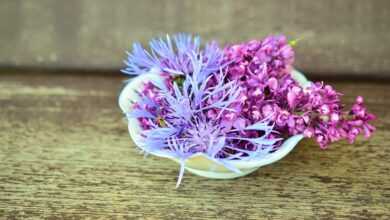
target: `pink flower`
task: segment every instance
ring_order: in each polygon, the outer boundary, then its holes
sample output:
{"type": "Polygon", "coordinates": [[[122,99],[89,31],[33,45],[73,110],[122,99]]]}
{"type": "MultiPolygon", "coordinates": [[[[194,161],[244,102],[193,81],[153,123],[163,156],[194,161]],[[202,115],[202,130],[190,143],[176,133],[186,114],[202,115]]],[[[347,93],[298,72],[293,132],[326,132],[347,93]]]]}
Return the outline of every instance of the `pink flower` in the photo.
{"type": "Polygon", "coordinates": [[[359,96],[349,112],[344,111],[340,98],[341,94],[332,87],[321,82],[316,82],[303,89],[290,75],[294,58],[294,52],[284,36],[270,36],[261,41],[254,40],[244,43],[230,46],[225,49],[225,60],[231,64],[227,67],[227,79],[232,80],[238,80],[242,89],[240,103],[242,107],[240,116],[245,118],[249,122],[253,123],[269,116],[275,124],[274,128],[281,137],[301,134],[310,138],[314,137],[321,148],[326,148],[330,143],[343,139],[353,141],[359,133],[364,133],[365,137],[369,137],[376,128],[368,123],[375,118],[372,114],[368,113],[363,103],[363,98],[359,96]]]}

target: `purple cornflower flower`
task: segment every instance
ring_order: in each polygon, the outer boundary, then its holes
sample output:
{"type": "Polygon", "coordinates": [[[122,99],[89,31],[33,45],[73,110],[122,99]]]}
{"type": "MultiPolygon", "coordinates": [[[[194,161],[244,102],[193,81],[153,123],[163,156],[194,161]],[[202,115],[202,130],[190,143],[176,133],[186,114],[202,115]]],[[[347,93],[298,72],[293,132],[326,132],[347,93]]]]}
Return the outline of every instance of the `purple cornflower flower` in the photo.
{"type": "Polygon", "coordinates": [[[144,91],[140,94],[141,100],[135,104],[135,109],[127,116],[138,118],[143,125],[146,149],[147,153],[162,152],[168,156],[180,159],[182,168],[179,175],[178,184],[180,184],[186,159],[198,153],[203,153],[209,158],[236,172],[240,172],[235,167],[229,165],[229,160],[246,159],[260,156],[273,150],[273,146],[278,139],[271,139],[270,135],[273,127],[266,119],[252,124],[244,124],[240,128],[224,126],[224,114],[237,111],[234,107],[240,94],[240,88],[235,81],[225,82],[225,75],[221,72],[217,72],[203,79],[205,75],[202,71],[202,60],[193,57],[191,61],[194,72],[186,74],[181,86],[172,81],[172,86],[147,84],[144,91]],[[207,113],[214,110],[215,114],[210,118],[207,113]]]}
{"type": "Polygon", "coordinates": [[[172,40],[168,34],[165,39],[161,38],[151,40],[149,44],[150,48],[150,53],[142,47],[140,43],[134,43],[132,52],[127,52],[128,57],[124,62],[127,66],[121,71],[127,74],[133,75],[137,75],[148,72],[153,69],[174,75],[179,75],[188,74],[194,72],[191,59],[195,57],[202,61],[202,74],[208,75],[213,72],[219,71],[222,65],[223,59],[223,53],[218,46],[216,42],[211,42],[206,44],[203,51],[201,48],[201,39],[197,36],[194,37],[183,33],[174,35],[172,40]]]}

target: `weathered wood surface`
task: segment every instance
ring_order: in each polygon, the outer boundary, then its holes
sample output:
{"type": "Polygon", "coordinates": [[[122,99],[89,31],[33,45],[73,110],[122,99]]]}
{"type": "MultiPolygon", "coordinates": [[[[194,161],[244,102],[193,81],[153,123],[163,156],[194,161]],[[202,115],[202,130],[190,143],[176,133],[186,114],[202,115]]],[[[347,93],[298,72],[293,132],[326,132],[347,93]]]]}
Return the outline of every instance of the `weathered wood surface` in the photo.
{"type": "Polygon", "coordinates": [[[278,163],[262,168],[249,176],[234,180],[210,180],[186,173],[181,187],[176,190],[175,185],[179,167],[173,162],[155,157],[143,158],[128,137],[127,127],[117,106],[117,98],[122,78],[81,74],[1,74],[0,83],[0,219],[138,219],[303,219],[390,219],[390,112],[390,84],[383,82],[332,82],[336,88],[346,93],[344,100],[350,103],[357,94],[364,95],[371,110],[378,115],[377,125],[378,131],[369,142],[360,140],[352,146],[343,142],[334,144],[327,150],[323,151],[309,141],[304,141],[289,155],[278,163]]]}
{"type": "Polygon", "coordinates": [[[35,1],[13,0],[0,0],[0,67],[72,68],[117,69],[121,67],[125,52],[135,40],[145,42],[153,37],[167,33],[184,32],[197,33],[207,39],[217,39],[224,43],[229,43],[263,37],[268,34],[283,33],[292,38],[303,38],[296,50],[299,55],[298,67],[312,73],[341,74],[373,74],[390,77],[390,47],[388,43],[390,39],[390,0],[323,0],[319,1],[307,0],[247,0],[243,1],[229,0],[199,0],[195,1],[171,0],[162,1],[148,0],[119,0],[115,1],[97,0],[75,0],[59,1],[45,0],[35,1]]]}

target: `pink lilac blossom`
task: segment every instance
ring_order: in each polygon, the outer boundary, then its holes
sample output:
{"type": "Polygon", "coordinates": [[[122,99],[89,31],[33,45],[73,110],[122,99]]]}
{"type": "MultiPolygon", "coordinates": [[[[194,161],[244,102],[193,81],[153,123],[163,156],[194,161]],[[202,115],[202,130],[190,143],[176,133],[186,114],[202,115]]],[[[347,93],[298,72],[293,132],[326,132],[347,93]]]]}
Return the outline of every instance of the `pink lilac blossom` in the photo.
{"type": "Polygon", "coordinates": [[[350,111],[345,111],[340,100],[341,94],[337,92],[329,85],[317,82],[310,85],[306,88],[301,87],[291,76],[292,67],[294,60],[294,51],[284,36],[270,36],[261,41],[253,40],[245,43],[228,46],[224,49],[226,61],[231,61],[226,70],[228,80],[237,80],[241,85],[240,105],[235,107],[241,110],[234,114],[230,113],[227,121],[239,120],[242,125],[249,124],[270,116],[275,124],[275,136],[284,137],[301,134],[309,138],[314,138],[321,148],[325,148],[331,143],[346,138],[351,144],[360,133],[364,133],[365,137],[369,137],[376,128],[368,123],[376,117],[368,112],[363,102],[363,98],[359,96],[350,111]]]}

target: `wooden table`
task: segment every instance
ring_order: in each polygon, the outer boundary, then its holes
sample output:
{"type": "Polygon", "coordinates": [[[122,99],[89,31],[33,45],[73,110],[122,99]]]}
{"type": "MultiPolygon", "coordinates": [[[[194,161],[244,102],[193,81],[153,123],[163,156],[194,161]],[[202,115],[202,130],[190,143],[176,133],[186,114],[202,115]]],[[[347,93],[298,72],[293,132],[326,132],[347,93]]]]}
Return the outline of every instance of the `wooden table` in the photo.
{"type": "Polygon", "coordinates": [[[151,156],[145,159],[134,146],[129,138],[125,121],[117,106],[117,96],[124,78],[101,74],[69,73],[56,74],[20,73],[1,73],[0,81],[0,219],[27,219],[31,218],[64,219],[95,218],[106,219],[190,219],[344,219],[390,219],[390,82],[369,82],[331,81],[336,88],[345,93],[344,102],[351,103],[357,94],[365,96],[369,108],[380,117],[376,122],[378,130],[370,141],[358,140],[353,146],[342,142],[331,145],[328,150],[322,150],[311,141],[304,141],[290,154],[280,162],[263,168],[248,176],[234,180],[211,180],[186,173],[180,189],[174,189],[179,166],[173,162],[151,156]]]}

